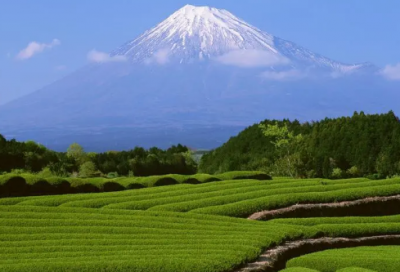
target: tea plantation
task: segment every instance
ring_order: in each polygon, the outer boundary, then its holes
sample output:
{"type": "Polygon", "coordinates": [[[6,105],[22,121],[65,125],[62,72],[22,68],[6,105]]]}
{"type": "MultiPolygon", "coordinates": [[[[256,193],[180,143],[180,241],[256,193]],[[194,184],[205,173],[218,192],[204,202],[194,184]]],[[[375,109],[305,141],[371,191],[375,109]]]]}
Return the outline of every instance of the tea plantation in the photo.
{"type": "MultiPolygon", "coordinates": [[[[332,251],[323,251],[307,255],[299,254],[289,261],[285,272],[337,271],[344,272],[365,272],[369,271],[384,272],[400,271],[400,262],[388,260],[387,256],[395,256],[400,251],[394,246],[384,246],[387,237],[394,236],[393,244],[400,238],[400,217],[393,208],[393,215],[381,216],[374,214],[370,216],[336,217],[324,217],[323,213],[314,218],[282,218],[266,221],[248,220],[248,216],[261,211],[279,209],[299,204],[335,203],[377,197],[400,196],[400,179],[374,180],[361,178],[345,180],[332,180],[310,179],[306,180],[286,179],[263,180],[241,179],[219,181],[196,184],[184,184],[113,192],[0,198],[0,271],[41,271],[164,272],[209,272],[254,271],[249,264],[257,260],[260,255],[275,247],[289,242],[321,239],[378,237],[375,242],[378,246],[381,238],[383,243],[380,247],[354,247],[332,251]]],[[[281,269],[277,266],[264,271],[278,271],[285,268],[285,263],[281,269]]]]}

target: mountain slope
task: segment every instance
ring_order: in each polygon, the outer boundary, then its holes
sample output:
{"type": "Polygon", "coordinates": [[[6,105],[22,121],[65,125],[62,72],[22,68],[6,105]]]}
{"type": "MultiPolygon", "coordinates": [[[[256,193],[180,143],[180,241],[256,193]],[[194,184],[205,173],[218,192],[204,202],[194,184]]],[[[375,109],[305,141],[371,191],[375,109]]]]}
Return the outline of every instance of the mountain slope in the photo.
{"type": "Polygon", "coordinates": [[[275,37],[268,33],[264,32],[240,19],[227,11],[209,7],[197,7],[188,4],[159,24],[136,39],[129,42],[112,52],[112,56],[125,56],[132,61],[142,63],[148,63],[153,61],[163,64],[172,59],[180,63],[206,59],[210,59],[229,64],[240,64],[244,66],[296,65],[302,64],[328,68],[343,72],[350,71],[372,65],[368,63],[353,65],[348,65],[334,61],[314,53],[291,42],[275,37]],[[241,58],[250,58],[254,63],[238,61],[241,58]]]}
{"type": "MultiPolygon", "coordinates": [[[[142,135],[145,128],[158,135],[173,128],[183,128],[225,126],[245,126],[266,118],[297,118],[304,120],[350,114],[355,110],[363,110],[367,112],[386,111],[392,109],[397,97],[396,86],[389,86],[376,75],[377,68],[371,64],[346,64],[321,56],[293,43],[264,32],[240,19],[227,11],[208,7],[198,7],[187,5],[156,26],[135,39],[126,43],[109,54],[111,58],[118,61],[91,63],[66,77],[26,96],[0,107],[0,127],[5,134],[23,138],[31,131],[36,131],[35,139],[40,140],[44,129],[51,134],[54,130],[58,131],[53,138],[58,140],[61,134],[72,138],[78,133],[100,133],[118,128],[129,128],[142,135]]],[[[178,137],[168,141],[184,142],[178,137]]]]}

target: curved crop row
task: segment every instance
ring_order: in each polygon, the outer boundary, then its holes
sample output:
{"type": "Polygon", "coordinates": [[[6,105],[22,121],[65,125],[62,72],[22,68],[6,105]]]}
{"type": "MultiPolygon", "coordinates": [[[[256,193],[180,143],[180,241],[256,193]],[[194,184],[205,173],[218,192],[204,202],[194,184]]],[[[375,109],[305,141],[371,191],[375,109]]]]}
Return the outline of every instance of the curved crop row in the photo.
{"type": "Polygon", "coordinates": [[[400,194],[400,179],[377,181],[361,179],[330,181],[314,179],[308,180],[279,179],[270,181],[242,180],[223,181],[195,185],[179,185],[109,193],[59,196],[42,196],[0,199],[0,271],[32,271],[32,266],[37,271],[69,271],[156,272],[176,272],[191,271],[228,272],[255,260],[266,250],[294,241],[328,239],[354,238],[396,235],[400,234],[400,216],[332,218],[278,219],[265,222],[236,218],[263,209],[282,207],[304,202],[319,203],[362,198],[369,196],[400,194]]]}
{"type": "MultiPolygon", "coordinates": [[[[317,270],[301,267],[292,267],[279,271],[282,272],[322,272],[317,270]]],[[[340,269],[335,272],[378,272],[376,271],[362,268],[358,267],[349,267],[341,269],[340,269]]],[[[332,272],[334,272],[333,269],[332,272]]]]}
{"type": "Polygon", "coordinates": [[[299,203],[326,203],[360,199],[375,196],[390,196],[400,194],[400,180],[393,180],[390,182],[376,182],[374,185],[371,183],[358,186],[346,186],[336,188],[332,190],[328,189],[323,189],[316,191],[307,191],[299,193],[290,193],[253,198],[234,198],[226,204],[220,202],[221,200],[216,199],[216,202],[210,202],[206,205],[198,205],[201,207],[193,207],[190,212],[240,217],[246,217],[256,212],[267,210],[287,207],[299,203]]]}
{"type": "Polygon", "coordinates": [[[289,267],[293,267],[297,266],[309,268],[317,270],[321,272],[344,271],[339,269],[343,269],[349,267],[359,267],[360,269],[351,268],[354,271],[362,271],[361,268],[385,272],[398,272],[400,265],[400,246],[379,246],[375,247],[364,247],[329,250],[306,255],[290,260],[287,265],[289,267]]]}

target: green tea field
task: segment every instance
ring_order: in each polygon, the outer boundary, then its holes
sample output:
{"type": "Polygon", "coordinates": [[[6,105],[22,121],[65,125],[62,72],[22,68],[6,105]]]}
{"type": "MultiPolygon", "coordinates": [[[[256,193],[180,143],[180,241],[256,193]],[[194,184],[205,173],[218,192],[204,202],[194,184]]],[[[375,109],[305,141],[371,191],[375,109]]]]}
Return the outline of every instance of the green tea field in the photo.
{"type": "Polygon", "coordinates": [[[221,272],[246,271],[325,272],[400,271],[399,250],[395,245],[400,245],[400,215],[400,179],[374,180],[365,179],[331,180],[314,179],[302,180],[280,178],[271,180],[237,179],[195,184],[185,184],[114,192],[0,198],[0,271],[42,271],[165,272],[221,272]],[[342,216],[344,210],[348,216],[342,216]]]}

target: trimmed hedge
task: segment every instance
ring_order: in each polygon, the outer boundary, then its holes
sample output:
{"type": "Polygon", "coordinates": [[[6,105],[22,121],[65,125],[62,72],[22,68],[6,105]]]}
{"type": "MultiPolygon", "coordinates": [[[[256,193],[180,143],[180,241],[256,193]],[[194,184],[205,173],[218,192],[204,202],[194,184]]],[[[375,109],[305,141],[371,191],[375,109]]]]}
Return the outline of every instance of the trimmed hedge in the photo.
{"type": "Polygon", "coordinates": [[[45,178],[32,174],[26,174],[16,175],[12,174],[0,175],[0,197],[14,197],[27,196],[50,195],[85,193],[110,192],[131,189],[139,189],[149,187],[165,186],[179,184],[198,184],[235,179],[245,179],[268,180],[273,178],[261,172],[247,172],[237,172],[225,173],[220,175],[214,176],[208,174],[182,175],[173,174],[161,176],[139,177],[123,177],[111,179],[101,178],[90,178],[86,179],[78,178],[63,178],[57,177],[45,178]]]}

